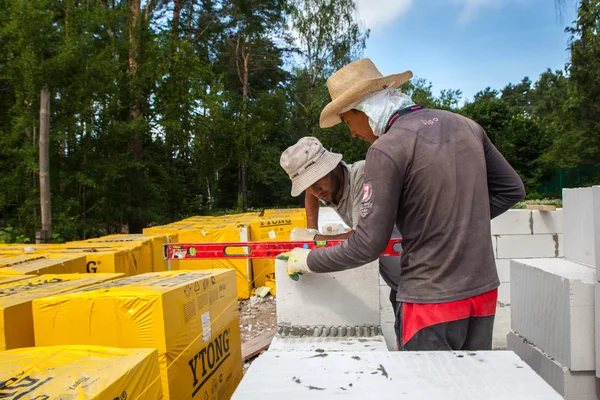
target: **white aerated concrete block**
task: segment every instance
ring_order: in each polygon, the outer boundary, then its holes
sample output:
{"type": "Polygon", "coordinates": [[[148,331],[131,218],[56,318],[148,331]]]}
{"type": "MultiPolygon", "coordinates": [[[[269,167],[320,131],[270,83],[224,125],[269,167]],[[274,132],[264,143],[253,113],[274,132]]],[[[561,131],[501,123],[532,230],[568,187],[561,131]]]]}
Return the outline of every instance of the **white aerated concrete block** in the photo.
{"type": "Polygon", "coordinates": [[[511,301],[510,282],[502,282],[498,288],[498,296],[497,301],[503,305],[510,305],[511,301]]]}
{"type": "Polygon", "coordinates": [[[563,259],[545,259],[511,260],[511,329],[550,356],[573,371],[594,371],[596,366],[594,353],[595,345],[595,326],[594,319],[595,297],[594,291],[595,279],[595,270],[587,266],[563,259]]]}
{"type": "Polygon", "coordinates": [[[395,316],[392,304],[389,298],[392,289],[387,285],[379,287],[380,291],[380,325],[382,332],[387,344],[387,348],[390,350],[396,350],[396,337],[394,328],[395,316]]]}
{"type": "Polygon", "coordinates": [[[382,335],[378,335],[371,337],[294,337],[290,338],[275,336],[272,341],[268,349],[269,353],[276,352],[297,352],[314,351],[319,353],[330,352],[387,352],[388,348],[385,340],[382,335]]]}
{"type": "Polygon", "coordinates": [[[529,235],[533,234],[533,223],[531,210],[521,210],[518,209],[514,210],[509,210],[491,220],[491,231],[492,235],[508,235],[521,234],[529,235]]]}
{"type": "Polygon", "coordinates": [[[544,211],[532,210],[533,230],[533,234],[548,234],[563,233],[563,209],[557,209],[553,211],[544,211]]]}
{"type": "Polygon", "coordinates": [[[552,359],[545,354],[538,348],[532,345],[511,331],[507,336],[507,349],[513,351],[552,387],[567,400],[598,400],[600,393],[599,382],[593,371],[585,372],[572,372],[565,366],[552,359]]]}
{"type": "Polygon", "coordinates": [[[565,257],[569,259],[596,267],[600,267],[600,186],[588,187],[590,188],[563,189],[563,204],[565,244],[565,257]]]}
{"type": "Polygon", "coordinates": [[[496,264],[498,276],[501,283],[506,283],[510,282],[510,260],[508,259],[496,259],[496,264]]]}
{"type": "Polygon", "coordinates": [[[314,273],[301,275],[298,281],[293,281],[287,274],[287,262],[282,260],[276,260],[275,265],[277,300],[277,318],[278,326],[348,326],[379,325],[379,286],[378,282],[379,272],[378,260],[361,267],[334,273],[314,273]]]}
{"type": "Polygon", "coordinates": [[[327,226],[334,225],[334,226],[340,224],[343,228],[343,230],[351,228],[345,223],[333,208],[329,207],[319,207],[319,211],[318,226],[320,232],[326,232],[327,226]]]}
{"type": "Polygon", "coordinates": [[[597,348],[596,355],[596,376],[600,378],[600,283],[595,283],[595,297],[596,301],[595,308],[595,321],[596,325],[595,342],[596,350],[597,348]]]}
{"type": "Polygon", "coordinates": [[[560,400],[561,396],[515,354],[509,351],[463,352],[438,351],[372,352],[273,352],[269,350],[254,361],[233,394],[232,400],[296,399],[300,400],[327,399],[428,400],[560,400]]]}
{"type": "Polygon", "coordinates": [[[497,237],[497,259],[503,259],[526,258],[539,258],[562,257],[562,234],[541,234],[539,235],[503,235],[497,237]]]}

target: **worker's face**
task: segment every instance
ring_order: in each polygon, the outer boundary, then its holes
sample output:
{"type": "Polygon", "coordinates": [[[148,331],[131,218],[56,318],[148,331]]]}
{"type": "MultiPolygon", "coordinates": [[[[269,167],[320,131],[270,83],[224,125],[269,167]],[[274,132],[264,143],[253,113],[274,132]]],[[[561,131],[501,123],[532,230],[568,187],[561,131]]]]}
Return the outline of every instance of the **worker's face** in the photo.
{"type": "Polygon", "coordinates": [[[346,112],[339,115],[341,119],[349,128],[351,132],[352,136],[368,142],[372,144],[378,139],[374,134],[370,126],[368,120],[368,116],[364,112],[356,110],[350,110],[346,112]]]}
{"type": "Polygon", "coordinates": [[[317,181],[311,186],[307,190],[307,192],[320,199],[327,202],[331,202],[337,198],[341,186],[341,182],[333,172],[331,172],[326,175],[317,181]]]}

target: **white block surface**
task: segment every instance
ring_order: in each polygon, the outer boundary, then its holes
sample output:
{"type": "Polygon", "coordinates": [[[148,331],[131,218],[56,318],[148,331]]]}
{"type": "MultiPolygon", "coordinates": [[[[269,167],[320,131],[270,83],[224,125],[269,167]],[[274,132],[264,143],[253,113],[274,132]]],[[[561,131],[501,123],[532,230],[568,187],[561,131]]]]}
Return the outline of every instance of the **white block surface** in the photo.
{"type": "Polygon", "coordinates": [[[379,316],[379,273],[377,260],[359,268],[333,273],[305,274],[297,281],[291,280],[287,274],[287,262],[282,260],[276,260],[275,264],[277,299],[277,320],[278,326],[347,326],[378,325],[380,321],[379,316]]]}
{"type": "Polygon", "coordinates": [[[296,399],[328,399],[342,397],[346,399],[382,399],[425,400],[433,399],[456,400],[556,400],[561,399],[560,395],[515,354],[507,351],[471,352],[359,352],[338,353],[292,352],[283,353],[268,351],[253,362],[233,395],[233,400],[296,399]]]}
{"type": "Polygon", "coordinates": [[[533,223],[531,210],[523,210],[517,209],[513,210],[511,209],[491,220],[491,229],[492,235],[533,234],[533,223]]]}
{"type": "Polygon", "coordinates": [[[563,209],[557,209],[553,211],[544,211],[532,210],[533,230],[533,234],[546,234],[563,233],[563,209]]]}
{"type": "Polygon", "coordinates": [[[596,331],[595,338],[595,345],[597,350],[595,355],[596,359],[596,376],[600,378],[600,318],[600,283],[595,283],[595,302],[596,300],[595,309],[595,333],[596,331]]]}
{"type": "Polygon", "coordinates": [[[380,352],[387,352],[388,350],[385,339],[381,334],[377,336],[360,338],[354,337],[318,337],[284,338],[277,336],[273,338],[268,350],[270,352],[277,351],[281,352],[302,351],[312,351],[320,353],[327,352],[371,352],[375,351],[380,352]]]}
{"type": "Polygon", "coordinates": [[[511,283],[509,282],[502,282],[499,287],[498,290],[498,297],[497,301],[503,305],[510,305],[511,303],[511,283]]]}
{"type": "Polygon", "coordinates": [[[320,232],[324,232],[326,227],[329,225],[333,225],[340,224],[345,228],[351,228],[347,224],[346,225],[333,208],[329,207],[320,207],[319,212],[318,227],[320,232]]]}
{"type": "Polygon", "coordinates": [[[510,235],[498,236],[497,241],[497,259],[527,258],[539,258],[562,257],[562,249],[560,245],[562,241],[561,234],[541,234],[539,235],[510,235]]]}
{"type": "Polygon", "coordinates": [[[598,267],[600,264],[600,185],[588,188],[563,189],[563,203],[565,246],[565,257],[572,260],[598,267]]]}
{"type": "Polygon", "coordinates": [[[595,345],[595,328],[594,317],[595,297],[594,292],[595,270],[587,266],[562,259],[532,259],[528,260],[511,260],[511,329],[539,348],[545,353],[573,371],[594,371],[596,366],[594,353],[595,345]]]}
{"type": "Polygon", "coordinates": [[[510,282],[510,260],[508,259],[496,259],[496,265],[499,278],[500,282],[502,283],[506,283],[510,282]]]}
{"type": "Polygon", "coordinates": [[[389,350],[396,350],[396,337],[394,327],[395,317],[393,307],[389,299],[391,288],[387,285],[383,286],[380,286],[380,326],[389,350]]]}
{"type": "Polygon", "coordinates": [[[536,372],[566,400],[598,400],[600,392],[598,380],[595,376],[594,372],[572,372],[565,366],[560,364],[546,355],[539,349],[526,342],[514,333],[510,332],[507,336],[507,346],[508,350],[512,350],[536,372]]]}

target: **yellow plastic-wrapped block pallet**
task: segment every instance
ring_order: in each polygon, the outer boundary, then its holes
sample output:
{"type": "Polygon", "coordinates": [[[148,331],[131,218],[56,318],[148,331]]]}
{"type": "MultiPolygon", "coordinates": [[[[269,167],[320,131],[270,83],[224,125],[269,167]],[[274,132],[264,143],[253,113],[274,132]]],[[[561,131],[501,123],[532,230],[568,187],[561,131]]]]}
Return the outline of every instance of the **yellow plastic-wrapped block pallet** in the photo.
{"type": "Polygon", "coordinates": [[[115,234],[78,242],[69,242],[72,243],[84,243],[96,245],[113,246],[140,246],[145,261],[140,264],[140,273],[164,271],[168,270],[168,263],[162,256],[162,245],[170,242],[168,235],[127,234],[115,234]]]}
{"type": "Polygon", "coordinates": [[[86,273],[86,256],[63,256],[59,257],[43,255],[20,255],[13,257],[8,257],[4,255],[0,257],[0,275],[35,275],[54,274],[77,273],[86,273]]]}
{"type": "Polygon", "coordinates": [[[33,306],[36,342],[38,346],[67,344],[96,345],[129,348],[157,348],[165,399],[229,399],[242,377],[241,346],[235,275],[232,270],[215,270],[210,271],[174,271],[145,274],[122,279],[64,294],[35,300],[33,306]]]}
{"type": "MultiPolygon", "coordinates": [[[[250,225],[250,235],[251,241],[289,241],[291,230],[296,227],[306,228],[306,218],[303,208],[301,213],[282,213],[278,214],[274,213],[254,219],[250,225]]],[[[274,259],[252,259],[252,265],[254,280],[254,287],[269,286],[271,295],[276,296],[275,281],[275,270],[274,259]]]]}
{"type": "Polygon", "coordinates": [[[53,346],[45,347],[18,349],[0,352],[0,398],[15,399],[114,400],[158,400],[162,399],[162,388],[160,383],[157,353],[156,349],[123,349],[93,346],[53,346]]]}
{"type": "MultiPolygon", "coordinates": [[[[241,223],[221,223],[212,224],[191,224],[181,225],[178,230],[172,226],[166,227],[154,227],[143,231],[146,233],[163,233],[173,228],[177,233],[177,242],[182,243],[244,242],[249,241],[249,226],[241,223]]],[[[237,282],[237,289],[238,299],[249,299],[252,285],[252,265],[249,259],[244,258],[236,259],[222,259],[176,260],[172,260],[172,270],[199,270],[222,269],[226,268],[235,270],[237,282]]],[[[227,250],[232,254],[244,254],[244,249],[240,248],[227,250]]]]}
{"type": "Polygon", "coordinates": [[[92,273],[100,272],[103,273],[123,273],[127,275],[137,275],[143,259],[139,250],[134,246],[130,247],[120,246],[109,246],[105,244],[92,244],[88,243],[78,244],[62,244],[40,245],[14,246],[0,245],[0,253],[3,257],[9,255],[22,255],[37,258],[44,256],[48,258],[55,258],[79,256],[84,256],[86,259],[85,272],[92,273]],[[27,253],[23,250],[27,248],[27,253]]]}
{"type": "Polygon", "coordinates": [[[55,275],[51,274],[0,284],[0,350],[4,350],[23,347],[30,347],[35,345],[31,304],[34,299],[50,295],[61,293],[78,288],[112,280],[123,276],[123,274],[65,274],[55,275]]]}
{"type": "Polygon", "coordinates": [[[263,216],[268,217],[276,215],[286,214],[289,215],[298,215],[305,214],[305,209],[303,208],[291,208],[287,209],[265,209],[262,214],[263,216]]]}
{"type": "Polygon", "coordinates": [[[18,281],[31,278],[31,276],[29,275],[0,275],[0,285],[4,284],[18,281]]]}
{"type": "Polygon", "coordinates": [[[61,250],[65,250],[71,252],[81,251],[85,253],[115,253],[120,260],[115,260],[115,269],[104,269],[100,262],[94,265],[92,257],[87,257],[90,271],[88,272],[94,272],[94,267],[97,272],[113,272],[124,273],[128,275],[134,275],[142,273],[151,272],[152,264],[152,254],[149,245],[144,246],[140,243],[132,243],[128,244],[118,243],[97,243],[74,242],[62,245],[59,245],[61,250]]]}
{"type": "Polygon", "coordinates": [[[150,244],[152,252],[153,268],[153,272],[165,271],[169,270],[168,265],[168,261],[163,258],[163,245],[174,242],[177,238],[177,235],[159,234],[154,235],[146,234],[130,234],[124,235],[111,235],[103,237],[102,239],[116,240],[117,241],[122,240],[126,241],[131,240],[133,241],[138,240],[148,241],[150,244]]]}

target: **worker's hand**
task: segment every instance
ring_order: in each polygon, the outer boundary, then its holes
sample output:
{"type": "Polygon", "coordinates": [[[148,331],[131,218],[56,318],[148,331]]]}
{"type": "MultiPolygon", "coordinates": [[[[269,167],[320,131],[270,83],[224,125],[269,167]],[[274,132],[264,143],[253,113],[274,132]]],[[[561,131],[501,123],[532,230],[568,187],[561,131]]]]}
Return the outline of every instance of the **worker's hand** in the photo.
{"type": "Polygon", "coordinates": [[[290,233],[290,240],[293,241],[314,241],[315,237],[320,233],[317,229],[306,229],[297,227],[293,229],[292,229],[290,233]]]}
{"type": "Polygon", "coordinates": [[[300,275],[311,272],[307,264],[307,258],[310,251],[309,249],[299,248],[295,248],[291,251],[286,253],[279,254],[276,258],[278,259],[287,260],[287,272],[289,277],[293,280],[298,280],[300,275]]]}

